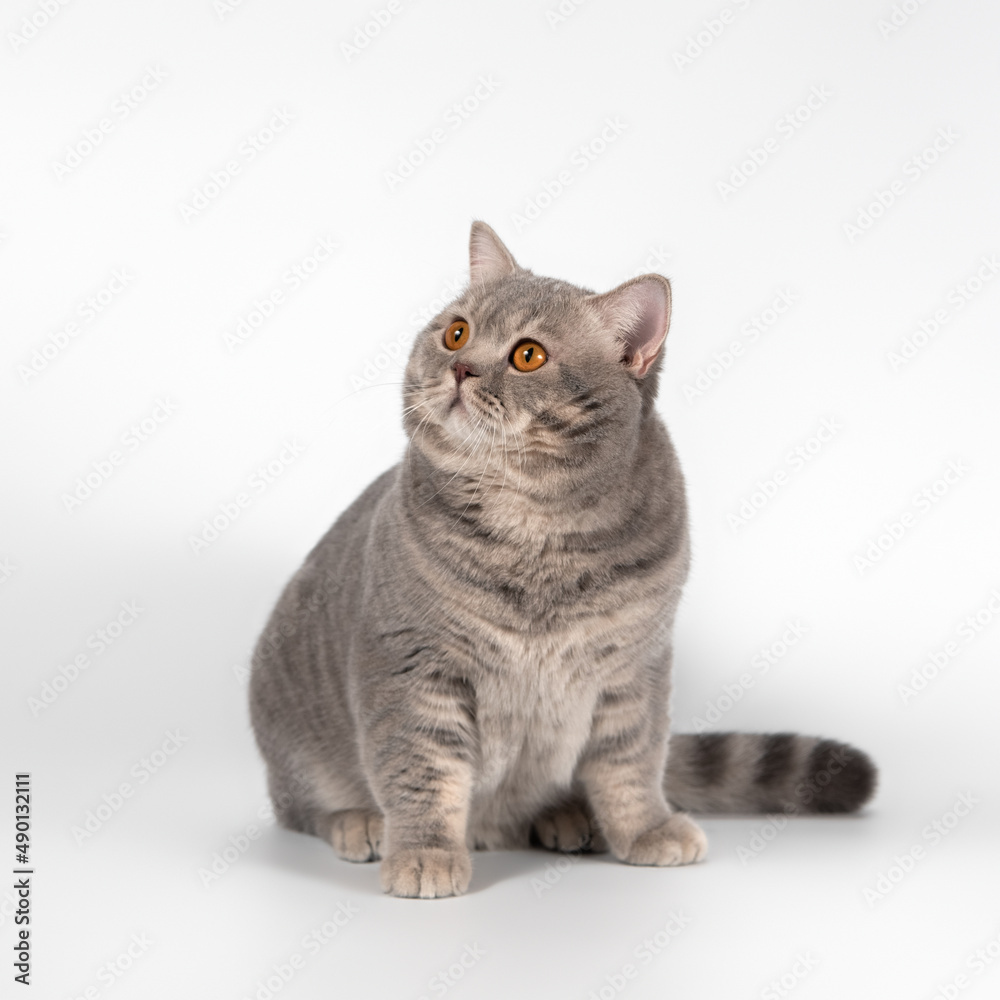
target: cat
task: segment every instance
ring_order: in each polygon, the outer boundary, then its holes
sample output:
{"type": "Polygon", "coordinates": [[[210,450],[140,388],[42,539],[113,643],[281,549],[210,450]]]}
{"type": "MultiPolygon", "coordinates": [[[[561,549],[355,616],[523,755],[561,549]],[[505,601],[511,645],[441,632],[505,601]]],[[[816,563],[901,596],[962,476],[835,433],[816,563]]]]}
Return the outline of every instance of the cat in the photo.
{"type": "Polygon", "coordinates": [[[251,718],[278,820],[286,827],[321,837],[349,862],[381,861],[381,887],[395,896],[431,898],[462,894],[471,882],[471,850],[540,846],[560,851],[608,850],[626,864],[665,866],[697,862],[706,855],[706,837],[687,812],[847,812],[859,809],[873,794],[877,773],[867,754],[843,743],[791,734],[669,734],[672,626],[690,558],[684,483],[676,454],[654,405],[671,307],[671,285],[659,274],[644,274],[601,295],[521,268],[490,226],[476,221],[470,230],[470,285],[417,335],[405,371],[403,420],[409,443],[403,459],[369,485],[318,543],[286,587],[254,651],[250,687],[251,718]]]}

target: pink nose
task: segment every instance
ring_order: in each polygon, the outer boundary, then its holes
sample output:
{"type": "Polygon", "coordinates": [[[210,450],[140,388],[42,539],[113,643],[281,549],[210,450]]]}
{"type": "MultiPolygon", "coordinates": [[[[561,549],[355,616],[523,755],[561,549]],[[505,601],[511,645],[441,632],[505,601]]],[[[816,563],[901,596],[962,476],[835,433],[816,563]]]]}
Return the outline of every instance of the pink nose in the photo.
{"type": "Polygon", "coordinates": [[[471,376],[475,378],[476,374],[471,368],[464,364],[460,363],[456,363],[453,367],[456,383],[460,384],[465,378],[471,376]]]}

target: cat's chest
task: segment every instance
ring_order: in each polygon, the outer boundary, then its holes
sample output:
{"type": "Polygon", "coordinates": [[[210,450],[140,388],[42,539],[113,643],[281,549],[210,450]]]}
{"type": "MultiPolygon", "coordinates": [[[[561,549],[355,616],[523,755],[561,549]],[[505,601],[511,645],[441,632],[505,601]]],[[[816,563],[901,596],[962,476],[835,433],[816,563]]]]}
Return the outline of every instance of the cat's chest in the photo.
{"type": "Polygon", "coordinates": [[[589,737],[594,711],[603,688],[607,683],[611,657],[606,656],[603,670],[598,648],[607,635],[556,635],[533,639],[527,638],[507,639],[502,644],[504,654],[497,669],[484,671],[476,682],[476,715],[480,747],[477,787],[486,792],[514,779],[543,786],[568,785],[579,757],[589,737]]]}

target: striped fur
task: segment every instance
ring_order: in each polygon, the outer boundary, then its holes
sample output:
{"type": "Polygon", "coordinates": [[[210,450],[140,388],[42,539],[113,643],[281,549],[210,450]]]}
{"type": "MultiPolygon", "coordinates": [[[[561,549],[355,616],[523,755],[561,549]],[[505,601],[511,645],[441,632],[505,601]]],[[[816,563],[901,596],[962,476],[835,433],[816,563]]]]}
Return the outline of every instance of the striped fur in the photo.
{"type": "Polygon", "coordinates": [[[856,748],[831,740],[786,733],[756,734],[730,733],[673,734],[670,741],[664,790],[669,802],[677,809],[703,813],[757,813],[766,812],[811,813],[854,812],[869,800],[875,789],[876,772],[868,756],[856,748]]]}
{"type": "Polygon", "coordinates": [[[539,844],[557,850],[607,849],[624,862],[643,865],[687,864],[705,856],[705,836],[685,811],[844,811],[858,808],[872,793],[875,772],[863,753],[826,740],[788,735],[669,735],[673,619],[689,567],[689,535],[683,476],[669,437],[654,405],[671,300],[667,279],[647,274],[601,296],[520,268],[488,226],[473,225],[470,287],[427,325],[413,347],[404,384],[407,454],[344,511],[286,587],[255,649],[250,690],[251,716],[277,814],[283,825],[325,838],[347,861],[380,861],[383,888],[398,896],[438,897],[464,892],[471,876],[471,850],[539,844]],[[530,374],[514,369],[511,352],[523,339],[541,343],[549,360],[530,374]],[[445,345],[444,330],[460,317],[472,331],[454,353],[445,345]]]}

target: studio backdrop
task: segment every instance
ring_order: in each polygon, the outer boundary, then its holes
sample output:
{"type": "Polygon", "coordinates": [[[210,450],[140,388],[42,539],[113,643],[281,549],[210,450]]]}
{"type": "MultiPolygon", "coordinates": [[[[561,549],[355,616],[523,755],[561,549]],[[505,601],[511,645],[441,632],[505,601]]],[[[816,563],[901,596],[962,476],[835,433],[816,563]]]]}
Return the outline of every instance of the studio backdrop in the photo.
{"type": "Polygon", "coordinates": [[[69,998],[455,998],[992,998],[1000,987],[997,657],[1000,652],[1000,395],[1000,141],[998,121],[1000,9],[984,0],[854,0],[822,5],[779,0],[458,2],[265,0],[10,0],[0,14],[0,312],[2,476],[0,533],[4,874],[0,895],[5,995],[69,998]],[[487,221],[524,267],[599,292],[650,271],[670,278],[674,301],[657,402],[687,478],[693,567],[675,623],[673,729],[796,732],[845,740],[869,752],[881,772],[874,801],[854,817],[708,816],[708,858],[683,868],[631,867],[607,856],[478,851],[468,895],[424,902],[383,895],[377,865],[349,865],[322,842],[276,824],[246,707],[251,650],[283,586],[327,528],[369,482],[404,456],[402,377],[413,338],[468,283],[470,224],[487,221]]]}

